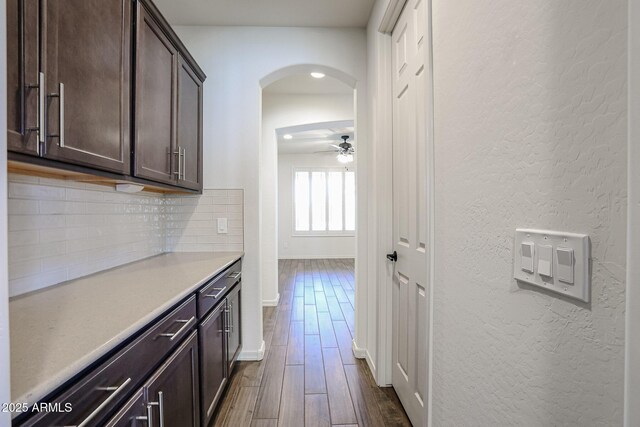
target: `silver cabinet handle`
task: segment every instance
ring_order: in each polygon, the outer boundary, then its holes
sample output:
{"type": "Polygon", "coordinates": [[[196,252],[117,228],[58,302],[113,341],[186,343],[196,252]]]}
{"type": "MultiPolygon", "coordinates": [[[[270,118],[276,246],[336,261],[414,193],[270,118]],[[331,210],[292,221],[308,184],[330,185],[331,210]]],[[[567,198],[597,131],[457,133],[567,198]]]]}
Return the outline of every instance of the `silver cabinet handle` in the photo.
{"type": "Polygon", "coordinates": [[[182,171],[182,179],[185,180],[186,180],[186,148],[183,148],[182,155],[182,160],[183,164],[182,171]]]}
{"type": "Polygon", "coordinates": [[[229,310],[227,306],[225,306],[224,311],[225,318],[224,319],[225,326],[224,331],[226,334],[230,334],[231,330],[230,329],[229,310]]]}
{"type": "Polygon", "coordinates": [[[216,299],[225,291],[227,287],[226,286],[222,288],[214,288],[213,290],[218,292],[215,295],[211,294],[205,294],[205,297],[207,297],[216,299]]]}
{"type": "Polygon", "coordinates": [[[148,404],[146,406],[146,411],[147,415],[145,416],[139,416],[135,417],[135,420],[146,421],[147,421],[147,426],[150,427],[152,426],[152,405],[148,404]]]}
{"type": "Polygon", "coordinates": [[[230,333],[233,333],[234,329],[234,325],[233,308],[233,303],[229,303],[229,308],[230,312],[229,317],[230,329],[230,333]]]}
{"type": "Polygon", "coordinates": [[[39,156],[40,154],[40,144],[45,142],[45,136],[46,134],[44,129],[45,127],[45,93],[44,88],[45,80],[45,76],[43,72],[39,72],[38,77],[38,83],[34,85],[28,85],[27,87],[31,89],[37,89],[38,93],[38,125],[35,127],[30,127],[26,129],[29,131],[37,131],[38,139],[37,138],[36,151],[39,156]]]}
{"type": "Polygon", "coordinates": [[[65,113],[64,115],[65,104],[64,106],[65,98],[64,83],[59,83],[59,89],[58,93],[53,93],[47,96],[51,98],[59,98],[59,130],[58,134],[47,135],[53,138],[58,138],[58,145],[63,148],[65,147],[65,113]]]}
{"type": "Polygon", "coordinates": [[[45,101],[46,103],[45,94],[45,76],[43,72],[39,72],[38,93],[38,136],[39,142],[37,145],[37,152],[40,156],[40,143],[44,143],[46,134],[45,127],[45,101]]]}
{"type": "Polygon", "coordinates": [[[172,341],[173,341],[192,325],[195,321],[195,317],[192,317],[188,320],[176,320],[177,323],[184,323],[184,324],[177,332],[173,333],[162,333],[158,335],[164,337],[169,337],[171,342],[172,341]]]}
{"type": "Polygon", "coordinates": [[[236,279],[240,277],[241,276],[241,272],[231,272],[227,277],[227,278],[236,279]]]}
{"type": "MultiPolygon", "coordinates": [[[[160,427],[164,427],[164,405],[163,392],[161,391],[159,392],[158,393],[158,402],[149,402],[148,404],[148,408],[151,408],[151,406],[158,406],[160,415],[159,418],[159,425],[160,427]]],[[[152,411],[149,411],[149,416],[151,416],[152,411]]],[[[151,426],[151,421],[148,422],[149,426],[151,426]]]]}
{"type": "Polygon", "coordinates": [[[125,389],[128,384],[132,381],[131,378],[127,378],[120,386],[106,387],[98,387],[97,390],[104,391],[108,391],[112,392],[109,397],[102,402],[99,406],[80,423],[77,427],[85,427],[108,405],[125,389]]]}
{"type": "Polygon", "coordinates": [[[159,406],[160,417],[159,420],[159,425],[160,427],[164,427],[164,405],[163,392],[158,392],[159,406]]]}
{"type": "Polygon", "coordinates": [[[177,179],[180,180],[182,175],[182,163],[181,159],[182,155],[182,150],[180,146],[178,146],[176,151],[172,153],[177,156],[177,158],[178,170],[173,175],[177,175],[177,179]]]}
{"type": "Polygon", "coordinates": [[[63,83],[59,83],[59,147],[65,147],[65,89],[63,83]]]}

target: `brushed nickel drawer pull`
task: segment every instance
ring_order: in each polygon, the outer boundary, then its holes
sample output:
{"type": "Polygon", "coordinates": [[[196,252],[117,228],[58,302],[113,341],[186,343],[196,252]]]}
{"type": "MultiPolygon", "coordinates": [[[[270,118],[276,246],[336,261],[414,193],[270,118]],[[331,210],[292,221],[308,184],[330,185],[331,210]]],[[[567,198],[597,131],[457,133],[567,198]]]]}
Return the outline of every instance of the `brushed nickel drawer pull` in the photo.
{"type": "Polygon", "coordinates": [[[205,294],[205,298],[206,297],[217,299],[227,288],[226,286],[222,288],[214,288],[213,290],[218,292],[215,295],[211,294],[205,294]]]}
{"type": "Polygon", "coordinates": [[[172,341],[173,341],[192,325],[195,321],[195,317],[192,316],[189,320],[176,320],[176,323],[184,323],[184,324],[177,332],[173,333],[162,333],[158,335],[164,337],[169,337],[171,342],[172,341]]]}
{"type": "Polygon", "coordinates": [[[110,396],[106,399],[90,414],[76,427],[85,427],[108,405],[125,389],[128,384],[132,381],[131,378],[127,378],[120,386],[104,387],[99,387],[95,389],[102,391],[108,391],[112,392],[110,396]]]}
{"type": "Polygon", "coordinates": [[[233,279],[237,279],[241,276],[241,272],[232,272],[226,277],[229,278],[233,279]]]}

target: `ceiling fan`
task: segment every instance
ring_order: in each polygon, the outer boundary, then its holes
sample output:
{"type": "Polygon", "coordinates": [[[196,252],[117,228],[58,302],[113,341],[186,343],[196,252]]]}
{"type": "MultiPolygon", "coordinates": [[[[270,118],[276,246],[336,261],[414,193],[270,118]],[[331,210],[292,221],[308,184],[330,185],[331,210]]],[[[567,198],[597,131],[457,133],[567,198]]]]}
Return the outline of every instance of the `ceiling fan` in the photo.
{"type": "Polygon", "coordinates": [[[315,153],[338,153],[337,158],[339,162],[344,163],[348,163],[353,162],[353,155],[355,150],[352,144],[347,140],[350,138],[349,135],[344,135],[340,138],[344,141],[338,145],[334,144],[329,144],[333,147],[337,149],[333,150],[319,151],[315,153]]]}

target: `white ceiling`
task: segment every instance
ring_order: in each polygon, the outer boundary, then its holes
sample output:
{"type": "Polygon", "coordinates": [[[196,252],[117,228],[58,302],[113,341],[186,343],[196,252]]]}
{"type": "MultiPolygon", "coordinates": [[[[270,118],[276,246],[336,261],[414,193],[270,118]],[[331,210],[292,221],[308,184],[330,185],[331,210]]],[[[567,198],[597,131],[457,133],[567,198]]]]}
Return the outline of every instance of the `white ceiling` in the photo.
{"type": "Polygon", "coordinates": [[[327,75],[321,79],[312,78],[309,74],[297,74],[279,80],[264,88],[263,92],[269,94],[302,94],[335,95],[348,95],[353,93],[353,89],[340,81],[327,75]]]}
{"type": "Polygon", "coordinates": [[[355,146],[353,121],[349,120],[347,121],[315,123],[285,128],[281,128],[277,130],[278,144],[278,152],[281,154],[323,154],[337,156],[336,149],[331,144],[339,145],[342,142],[341,135],[349,135],[350,139],[348,141],[355,146]],[[283,139],[286,134],[293,136],[290,140],[283,139]]]}
{"type": "Polygon", "coordinates": [[[375,0],[154,0],[157,5],[172,25],[250,26],[314,27],[365,27],[375,0]]]}

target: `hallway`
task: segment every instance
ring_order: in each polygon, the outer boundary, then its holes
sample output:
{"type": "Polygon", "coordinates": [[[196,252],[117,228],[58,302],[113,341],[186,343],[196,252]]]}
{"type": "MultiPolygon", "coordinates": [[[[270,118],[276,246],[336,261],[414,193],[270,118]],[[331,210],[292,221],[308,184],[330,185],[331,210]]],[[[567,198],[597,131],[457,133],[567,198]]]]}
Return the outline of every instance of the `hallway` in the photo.
{"type": "Polygon", "coordinates": [[[266,353],[262,362],[239,362],[215,421],[215,426],[327,426],[331,425],[388,426],[410,426],[393,388],[378,388],[364,360],[355,359],[350,348],[354,329],[354,263],[352,259],[327,259],[323,260],[279,260],[279,280],[280,302],[278,307],[264,308],[264,334],[266,353]]]}

